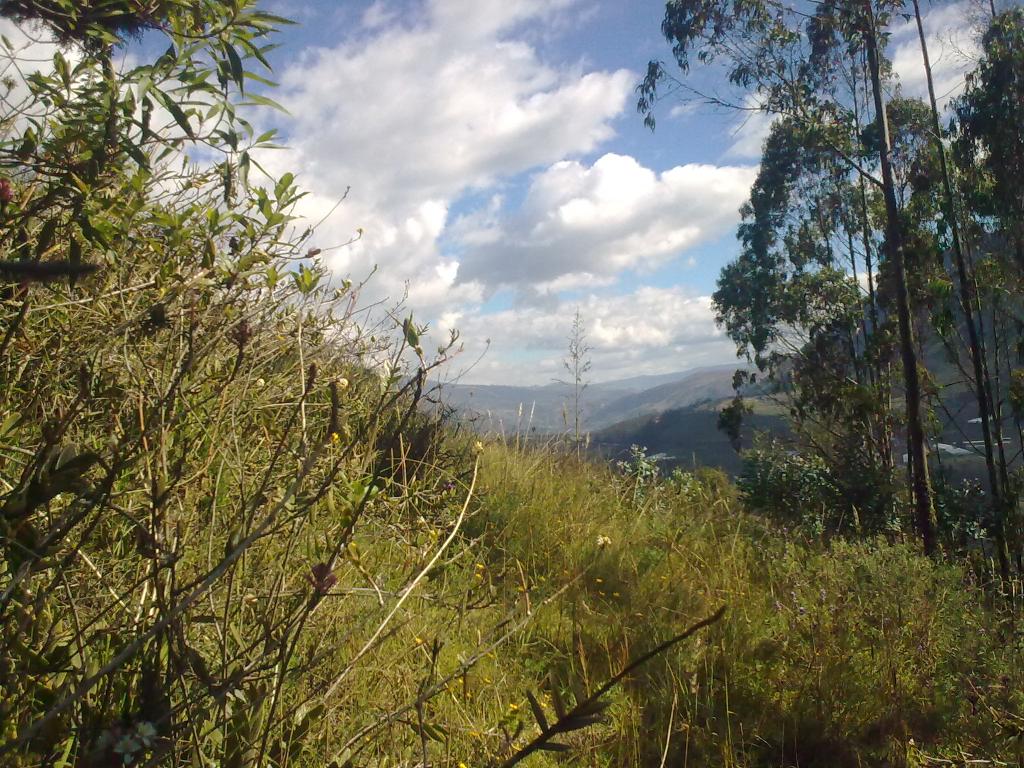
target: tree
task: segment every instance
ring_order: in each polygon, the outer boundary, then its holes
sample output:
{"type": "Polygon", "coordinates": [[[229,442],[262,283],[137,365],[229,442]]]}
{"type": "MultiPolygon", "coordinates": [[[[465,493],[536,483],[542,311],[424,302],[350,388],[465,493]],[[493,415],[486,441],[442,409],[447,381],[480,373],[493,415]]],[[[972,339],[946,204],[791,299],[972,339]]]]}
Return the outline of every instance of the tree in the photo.
{"type": "Polygon", "coordinates": [[[571,388],[570,399],[571,397],[573,441],[577,456],[581,455],[583,444],[582,424],[583,420],[583,394],[589,384],[588,375],[591,369],[591,360],[589,356],[591,349],[587,342],[584,323],[578,306],[574,312],[573,321],[568,339],[567,353],[562,365],[570,378],[566,381],[558,380],[571,388]]]}
{"type": "Polygon", "coordinates": [[[1024,122],[1024,103],[1021,96],[1024,86],[1024,10],[1016,8],[995,16],[982,41],[984,55],[977,70],[969,77],[967,90],[956,106],[959,132],[958,151],[963,161],[974,163],[986,172],[987,184],[977,177],[970,203],[981,215],[995,217],[1000,231],[1012,246],[1018,269],[1024,271],[1024,153],[1021,147],[1019,128],[1024,122]]]}
{"type": "Polygon", "coordinates": [[[985,462],[995,513],[995,529],[996,549],[1003,581],[1008,585],[1010,578],[1009,555],[1006,536],[1007,500],[1008,486],[1005,463],[1002,463],[1002,476],[997,471],[997,452],[1002,444],[998,431],[998,423],[993,423],[990,395],[992,387],[976,316],[979,306],[961,232],[960,213],[954,189],[954,180],[942,129],[929,52],[919,0],[912,0],[927,86],[931,121],[931,138],[938,161],[941,180],[941,223],[948,231],[959,293],[958,308],[963,317],[959,324],[964,328],[971,365],[970,375],[982,428],[985,462]]]}
{"type": "Polygon", "coordinates": [[[1024,415],[1015,392],[1022,378],[1014,363],[1019,364],[1024,330],[1019,296],[1024,286],[1024,187],[1020,175],[1024,168],[1020,139],[1024,124],[1024,13],[1018,8],[995,14],[982,39],[983,56],[976,70],[968,76],[966,92],[955,103],[956,121],[952,157],[965,210],[962,216],[956,209],[952,182],[948,194],[956,226],[963,220],[965,305],[975,310],[981,372],[974,377],[981,382],[986,408],[978,411],[986,427],[986,458],[992,476],[999,470],[992,487],[997,490],[996,532],[1005,538],[998,551],[1001,564],[1008,556],[1006,539],[1012,539],[1018,570],[1023,567],[1024,546],[1018,520],[1013,519],[1019,499],[1019,481],[1011,476],[1002,431],[1007,411],[1013,416],[1018,439],[1024,439],[1020,418],[1024,415]]]}
{"type": "MultiPolygon", "coordinates": [[[[875,291],[866,296],[857,278],[858,257],[854,242],[862,237],[858,194],[831,151],[789,119],[775,123],[765,144],[760,171],[752,187],[750,201],[744,205],[738,234],[742,248],[740,256],[722,270],[713,299],[719,320],[742,353],[758,367],[760,376],[775,385],[774,395],[788,411],[798,447],[826,465],[843,486],[847,521],[855,507],[865,527],[881,528],[890,522],[894,483],[891,447],[892,414],[887,393],[892,383],[884,363],[893,355],[888,324],[878,325],[875,291]]],[[[738,397],[719,421],[733,437],[744,412],[738,397]]],[[[746,377],[738,376],[734,383],[742,387],[746,377]]]]}
{"type": "MultiPolygon", "coordinates": [[[[922,381],[908,282],[906,250],[893,166],[893,146],[888,116],[884,65],[881,48],[888,19],[899,3],[886,2],[831,0],[816,5],[813,14],[768,2],[734,2],[730,0],[681,0],[667,4],[662,30],[682,71],[688,71],[692,57],[704,63],[724,59],[729,82],[757,94],[763,110],[789,118],[796,127],[811,134],[853,173],[881,192],[884,227],[883,248],[892,278],[906,406],[908,452],[911,457],[911,481],[915,521],[925,550],[933,554],[937,546],[927,458],[922,381]],[[874,156],[861,151],[861,142],[851,142],[851,128],[859,123],[857,79],[864,76],[869,97],[866,111],[873,111],[874,156]],[[850,79],[850,62],[860,60],[864,67],[850,79]]],[[[638,108],[653,126],[653,107],[668,75],[663,63],[652,61],[639,91],[638,108]]]]}

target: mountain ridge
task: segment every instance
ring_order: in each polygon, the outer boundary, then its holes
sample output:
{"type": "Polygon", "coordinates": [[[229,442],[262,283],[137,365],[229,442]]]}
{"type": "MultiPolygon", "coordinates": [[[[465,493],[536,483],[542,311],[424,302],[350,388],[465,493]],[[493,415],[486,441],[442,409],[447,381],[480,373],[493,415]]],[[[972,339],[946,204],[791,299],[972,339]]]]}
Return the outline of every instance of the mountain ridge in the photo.
{"type": "MultiPolygon", "coordinates": [[[[699,366],[666,374],[643,375],[588,384],[582,398],[583,428],[592,432],[635,417],[688,406],[703,400],[728,398],[732,395],[732,375],[737,366],[733,365],[699,366]]],[[[483,385],[452,383],[439,385],[439,399],[451,407],[479,431],[525,431],[555,434],[566,430],[571,419],[572,390],[569,384],[553,382],[545,385],[521,386],[499,384],[483,385]]]]}

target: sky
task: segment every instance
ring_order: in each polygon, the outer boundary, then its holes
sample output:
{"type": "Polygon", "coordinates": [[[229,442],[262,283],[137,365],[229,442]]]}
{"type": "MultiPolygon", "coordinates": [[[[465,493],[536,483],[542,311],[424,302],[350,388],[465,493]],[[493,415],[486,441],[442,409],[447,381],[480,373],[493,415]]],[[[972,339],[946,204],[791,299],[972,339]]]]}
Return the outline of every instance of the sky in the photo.
{"type": "MultiPolygon", "coordinates": [[[[562,365],[576,309],[585,325],[594,382],[735,361],[735,349],[715,323],[710,297],[720,269],[738,254],[734,232],[756,171],[769,117],[669,99],[658,106],[656,131],[647,130],[635,108],[635,90],[649,59],[670,59],[671,53],[660,33],[663,0],[266,0],[262,7],[298,22],[279,33],[271,60],[279,87],[271,94],[290,114],[266,111],[257,116],[261,128],[277,127],[285,148],[259,158],[272,174],[294,173],[307,194],[297,213],[321,223],[312,240],[335,281],[369,279],[360,296],[365,306],[399,302],[440,341],[457,327],[464,347],[445,373],[466,383],[545,384],[564,376],[562,365]]],[[[955,95],[976,47],[968,22],[977,13],[964,1],[933,6],[925,19],[941,94],[955,95]]],[[[899,21],[890,42],[890,54],[908,93],[924,92],[915,28],[899,21]]],[[[693,69],[698,87],[720,92],[714,73],[693,69]]]]}
{"type": "Polygon", "coordinates": [[[652,134],[636,111],[634,90],[649,59],[669,53],[659,31],[665,3],[654,0],[627,3],[599,0],[440,0],[331,3],[282,0],[269,6],[300,23],[285,33],[275,68],[280,87],[275,95],[294,117],[280,125],[289,150],[273,161],[281,169],[297,170],[299,184],[310,191],[310,216],[325,215],[348,188],[348,197],[317,233],[326,245],[347,240],[358,228],[364,233],[356,245],[329,252],[325,263],[334,274],[356,280],[378,267],[364,293],[367,301],[405,296],[407,307],[440,338],[454,326],[466,348],[447,372],[473,383],[545,384],[560,377],[574,311],[578,308],[585,325],[594,381],[683,369],[735,360],[734,347],[715,326],[709,298],[718,272],[735,251],[733,230],[755,174],[760,144],[733,114],[669,105],[652,134]]]}

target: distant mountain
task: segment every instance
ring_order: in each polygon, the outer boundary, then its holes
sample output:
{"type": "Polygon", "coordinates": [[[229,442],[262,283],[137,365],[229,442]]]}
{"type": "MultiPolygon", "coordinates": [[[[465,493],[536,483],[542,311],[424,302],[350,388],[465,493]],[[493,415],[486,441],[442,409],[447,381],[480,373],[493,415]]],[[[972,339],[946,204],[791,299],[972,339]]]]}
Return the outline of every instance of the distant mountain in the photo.
{"type": "MultiPolygon", "coordinates": [[[[591,445],[593,450],[611,459],[625,458],[633,444],[645,447],[648,456],[657,458],[662,467],[668,469],[679,467],[685,469],[701,466],[720,468],[731,474],[737,474],[742,467],[742,461],[725,434],[718,429],[718,413],[725,400],[719,399],[688,407],[671,409],[659,413],[637,416],[615,424],[592,434],[591,445]]],[[[749,447],[755,433],[763,432],[782,437],[787,433],[786,420],[781,412],[773,412],[769,404],[764,407],[755,407],[755,411],[745,419],[742,435],[742,447],[749,447]]]]}
{"type": "MultiPolygon", "coordinates": [[[[733,395],[732,380],[737,364],[692,369],[660,375],[647,375],[591,384],[583,395],[584,428],[591,436],[591,447],[610,459],[627,457],[631,444],[645,446],[649,455],[658,455],[664,467],[716,466],[735,474],[743,463],[717,425],[719,411],[733,395]]],[[[572,402],[571,387],[554,382],[545,386],[521,387],[515,386],[448,384],[441,387],[441,399],[454,409],[479,432],[563,434],[570,430],[572,402]]],[[[966,478],[984,480],[984,464],[980,446],[982,432],[973,393],[940,345],[933,340],[925,344],[924,359],[932,376],[943,383],[943,402],[932,447],[936,476],[943,473],[955,484],[966,478]]],[[[743,394],[756,410],[744,420],[744,448],[758,431],[784,437],[788,433],[786,413],[759,385],[745,388],[743,394]]],[[[1006,415],[1004,446],[1017,466],[1021,464],[1019,438],[1006,415]]]]}
{"type": "Polygon", "coordinates": [[[615,399],[600,407],[591,408],[587,418],[588,427],[598,429],[626,420],[683,408],[706,402],[717,402],[733,396],[732,378],[737,365],[731,365],[696,369],[677,379],[636,392],[632,392],[615,399]]]}
{"type": "MultiPolygon", "coordinates": [[[[700,368],[660,375],[648,375],[590,384],[583,394],[584,428],[590,432],[627,419],[710,400],[720,400],[732,395],[732,375],[736,365],[700,368]]],[[[542,386],[525,387],[494,385],[445,384],[441,388],[440,399],[452,407],[479,431],[528,432],[552,433],[565,431],[571,422],[572,392],[568,385],[554,383],[542,386]]]]}
{"type": "Polygon", "coordinates": [[[612,389],[617,389],[627,392],[638,392],[678,382],[703,373],[727,373],[731,382],[732,372],[738,367],[733,364],[715,366],[707,366],[664,374],[642,375],[603,383],[596,386],[612,389]]]}

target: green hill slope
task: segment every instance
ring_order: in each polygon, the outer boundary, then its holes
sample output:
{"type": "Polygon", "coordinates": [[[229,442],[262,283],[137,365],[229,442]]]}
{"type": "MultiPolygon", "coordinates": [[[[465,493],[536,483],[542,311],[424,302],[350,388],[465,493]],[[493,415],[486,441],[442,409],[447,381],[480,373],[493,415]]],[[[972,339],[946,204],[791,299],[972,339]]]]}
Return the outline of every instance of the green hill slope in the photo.
{"type": "MultiPolygon", "coordinates": [[[[731,474],[736,474],[742,467],[742,459],[723,432],[718,429],[718,412],[723,401],[715,400],[685,408],[673,409],[651,415],[639,416],[608,427],[593,434],[591,445],[603,455],[618,458],[626,456],[632,444],[646,448],[648,454],[656,454],[665,467],[691,468],[697,466],[720,468],[731,474]]],[[[766,406],[757,408],[745,421],[742,436],[742,447],[749,447],[755,434],[760,433],[782,436],[787,433],[786,420],[766,406]]]]}
{"type": "MultiPolygon", "coordinates": [[[[582,764],[606,766],[656,766],[664,764],[686,766],[926,766],[942,760],[999,759],[1016,764],[1024,754],[1003,723],[1014,722],[1021,710],[1019,655],[1001,640],[983,596],[966,571],[928,561],[894,538],[831,545],[797,540],[738,510],[730,489],[712,474],[683,476],[675,483],[653,485],[545,452],[510,450],[495,444],[484,453],[481,506],[469,525],[490,574],[504,574],[502,587],[536,617],[528,634],[499,666],[525,663],[539,688],[549,690],[545,675],[568,688],[574,678],[591,690],[635,656],[719,606],[728,605],[726,617],[699,638],[653,661],[613,695],[609,721],[569,739],[582,764]],[[567,590],[560,600],[548,602],[561,589],[567,590]]],[[[486,756],[502,739],[493,729],[469,765],[488,764],[486,756]]],[[[506,685],[529,685],[530,673],[505,678],[506,685]]],[[[535,765],[557,764],[539,757],[535,765]]]]}

